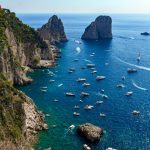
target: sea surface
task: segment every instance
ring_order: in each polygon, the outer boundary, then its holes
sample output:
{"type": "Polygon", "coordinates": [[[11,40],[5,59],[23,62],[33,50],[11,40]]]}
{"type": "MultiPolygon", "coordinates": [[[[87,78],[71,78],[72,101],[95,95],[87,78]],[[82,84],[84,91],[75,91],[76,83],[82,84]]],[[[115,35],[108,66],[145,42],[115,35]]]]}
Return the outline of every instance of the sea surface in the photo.
{"type": "MultiPolygon", "coordinates": [[[[67,43],[58,45],[62,52],[61,55],[63,57],[58,60],[58,66],[48,69],[36,70],[28,75],[34,79],[34,81],[31,85],[19,87],[17,87],[33,99],[39,110],[40,110],[46,115],[45,119],[49,126],[49,130],[42,132],[38,135],[39,139],[35,147],[36,150],[50,147],[54,150],[82,150],[85,143],[89,144],[93,150],[104,150],[109,147],[119,150],[150,150],[150,36],[141,36],[140,33],[145,31],[150,32],[150,15],[127,15],[109,14],[112,18],[113,22],[112,28],[113,32],[113,40],[93,41],[94,42],[82,41],[80,38],[83,33],[86,26],[90,24],[99,14],[91,14],[77,15],[73,14],[69,15],[65,14],[58,14],[64,23],[66,33],[69,40],[67,43]],[[87,122],[92,123],[104,129],[104,134],[99,143],[95,144],[88,143],[76,133],[76,128],[70,131],[69,126],[72,125],[78,126],[78,125],[87,122]],[[82,70],[81,68],[86,66],[89,63],[94,63],[98,74],[91,74],[92,70],[88,68],[82,70]],[[80,84],[75,81],[79,78],[87,78],[86,82],[92,85],[88,87],[83,87],[81,82],[80,84]],[[82,91],[90,93],[90,96],[86,98],[81,102],[80,94],[82,91]],[[127,68],[136,68],[139,72],[132,74],[127,74],[127,68]],[[97,82],[95,79],[97,75],[107,76],[105,80],[97,82]],[[102,98],[101,89],[105,89],[105,94],[110,98],[106,100],[102,98]],[[72,92],[76,94],[76,97],[66,97],[65,92],[72,92]],[[88,111],[84,109],[84,105],[94,105],[93,109],[88,111]],[[141,112],[139,116],[132,116],[132,110],[137,110],[141,112]],[[125,93],[129,91],[133,91],[133,95],[130,97],[126,97],[125,93]],[[116,84],[124,84],[125,88],[117,88],[116,84]],[[76,70],[71,74],[68,73],[69,68],[73,68],[76,70]],[[81,113],[78,117],[73,116],[74,111],[81,113]],[[47,87],[47,92],[41,92],[42,87],[47,87]],[[79,105],[81,107],[77,110],[73,109],[75,105],[79,105]],[[141,60],[138,64],[137,59],[140,52],[141,60]],[[94,104],[99,100],[104,102],[99,105],[94,104]],[[105,118],[100,117],[100,113],[106,114],[105,118]],[[78,44],[75,40],[79,40],[83,44],[78,44]],[[125,81],[122,80],[122,76],[125,76],[125,81]],[[51,80],[55,80],[55,82],[48,82],[51,80]],[[60,101],[57,102],[53,101],[56,99],[60,101]],[[74,59],[79,59],[79,61],[74,61],[74,59]]],[[[53,14],[18,14],[17,16],[25,23],[36,29],[41,27],[53,14]]]]}

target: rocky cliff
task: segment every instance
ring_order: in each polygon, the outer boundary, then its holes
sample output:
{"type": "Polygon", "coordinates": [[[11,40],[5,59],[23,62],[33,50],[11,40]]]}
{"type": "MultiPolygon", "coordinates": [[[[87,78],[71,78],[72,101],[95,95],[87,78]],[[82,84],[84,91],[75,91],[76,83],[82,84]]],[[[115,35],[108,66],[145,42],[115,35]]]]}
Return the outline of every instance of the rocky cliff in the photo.
{"type": "Polygon", "coordinates": [[[13,84],[25,84],[31,82],[31,79],[27,78],[25,70],[26,70],[26,66],[29,66],[34,68],[39,65],[41,60],[49,60],[50,65],[53,61],[53,57],[52,50],[49,45],[45,43],[35,30],[24,24],[15,16],[15,13],[13,13],[6,9],[1,9],[0,12],[0,72],[4,74],[7,79],[13,82],[13,84]]]}
{"type": "Polygon", "coordinates": [[[22,85],[28,83],[32,81],[31,79],[26,77],[27,68],[32,67],[32,68],[41,67],[47,67],[54,62],[53,52],[58,50],[55,47],[48,44],[42,40],[42,39],[35,30],[24,24],[14,15],[16,14],[11,12],[7,9],[0,9],[0,149],[5,149],[9,150],[18,149],[29,149],[28,146],[30,147],[32,143],[36,133],[41,130],[47,129],[47,125],[44,122],[44,117],[42,113],[38,111],[31,99],[24,94],[13,87],[14,84],[22,85]]]}
{"type": "Polygon", "coordinates": [[[87,40],[92,40],[107,39],[111,39],[112,37],[112,21],[111,17],[107,16],[101,16],[97,17],[95,21],[90,24],[85,30],[84,34],[82,35],[82,39],[87,40]]]}
{"type": "Polygon", "coordinates": [[[66,42],[67,40],[67,39],[66,35],[64,31],[64,27],[62,22],[61,19],[60,19],[55,15],[51,17],[48,22],[39,29],[38,30],[39,34],[43,39],[44,41],[52,43],[52,44],[62,42],[66,42]]]}

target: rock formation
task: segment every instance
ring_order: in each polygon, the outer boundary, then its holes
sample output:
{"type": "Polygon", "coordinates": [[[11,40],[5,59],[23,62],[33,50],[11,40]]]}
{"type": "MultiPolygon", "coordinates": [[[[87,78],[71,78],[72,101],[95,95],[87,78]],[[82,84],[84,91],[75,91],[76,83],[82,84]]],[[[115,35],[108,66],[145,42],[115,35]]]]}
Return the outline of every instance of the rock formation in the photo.
{"type": "Polygon", "coordinates": [[[142,32],[144,33],[141,33],[141,35],[148,36],[150,35],[150,33],[146,32],[142,32]]]}
{"type": "Polygon", "coordinates": [[[112,21],[111,17],[107,16],[101,16],[97,17],[95,21],[90,24],[85,30],[84,34],[82,35],[82,39],[85,40],[94,40],[107,39],[111,39],[112,37],[112,21]]]}
{"type": "Polygon", "coordinates": [[[60,19],[55,15],[51,17],[48,22],[39,29],[38,30],[39,34],[43,39],[44,41],[49,42],[54,44],[57,43],[62,42],[66,42],[67,40],[67,39],[66,35],[64,31],[64,27],[62,22],[61,19],[60,19]]]}
{"type": "Polygon", "coordinates": [[[99,141],[101,136],[102,136],[103,132],[104,131],[100,128],[96,126],[89,123],[84,123],[86,124],[80,125],[78,126],[77,131],[78,133],[86,139],[91,142],[95,142],[99,141]]]}

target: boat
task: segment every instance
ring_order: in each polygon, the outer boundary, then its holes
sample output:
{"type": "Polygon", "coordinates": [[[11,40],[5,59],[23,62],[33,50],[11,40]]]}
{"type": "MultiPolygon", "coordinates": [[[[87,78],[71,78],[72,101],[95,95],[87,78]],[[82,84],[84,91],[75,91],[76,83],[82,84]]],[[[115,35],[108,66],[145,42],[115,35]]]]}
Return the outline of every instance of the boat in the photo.
{"type": "Polygon", "coordinates": [[[69,71],[75,71],[75,68],[69,68],[69,71]]]}
{"type": "Polygon", "coordinates": [[[74,109],[79,109],[80,107],[76,105],[75,104],[74,109]]]}
{"type": "Polygon", "coordinates": [[[81,82],[86,81],[86,78],[78,78],[77,82],[81,82]]]}
{"type": "Polygon", "coordinates": [[[110,147],[109,147],[105,150],[116,150],[118,149],[114,149],[110,147]]]}
{"type": "Polygon", "coordinates": [[[141,59],[140,52],[137,58],[138,63],[141,59]]]}
{"type": "Polygon", "coordinates": [[[131,91],[128,92],[124,95],[129,96],[130,96],[134,93],[131,91]]]}
{"type": "Polygon", "coordinates": [[[103,80],[107,77],[103,76],[98,76],[97,75],[96,80],[103,80]]]}
{"type": "Polygon", "coordinates": [[[75,62],[80,60],[78,59],[74,59],[75,62]]]}
{"type": "Polygon", "coordinates": [[[84,150],[91,150],[91,148],[86,144],[83,145],[84,150]]]}
{"type": "Polygon", "coordinates": [[[89,68],[94,67],[95,67],[95,64],[87,64],[86,66],[89,68]]]}
{"type": "Polygon", "coordinates": [[[70,124],[69,129],[73,130],[75,127],[75,125],[71,125],[70,124]]]}
{"type": "Polygon", "coordinates": [[[80,114],[81,113],[74,112],[73,115],[75,116],[79,116],[80,114]]]}
{"type": "Polygon", "coordinates": [[[137,71],[138,70],[133,68],[132,70],[132,68],[128,68],[127,71],[129,73],[136,73],[137,71]]]}
{"type": "Polygon", "coordinates": [[[107,99],[108,99],[108,96],[104,94],[103,93],[102,98],[107,99]]]}
{"type": "Polygon", "coordinates": [[[101,89],[101,93],[104,93],[106,91],[103,89],[101,89]]]}
{"type": "Polygon", "coordinates": [[[47,89],[47,86],[43,87],[40,88],[42,89],[47,89]]]}
{"type": "Polygon", "coordinates": [[[81,92],[80,96],[83,97],[89,96],[89,93],[83,92],[81,92]]]}
{"type": "Polygon", "coordinates": [[[83,44],[82,43],[81,41],[75,40],[75,43],[79,44],[83,44]]]}
{"type": "Polygon", "coordinates": [[[134,115],[140,115],[140,111],[135,110],[131,113],[134,115]]]}
{"type": "Polygon", "coordinates": [[[55,82],[55,80],[49,80],[49,82],[55,82]]]}
{"type": "Polygon", "coordinates": [[[102,113],[100,113],[100,117],[106,117],[106,115],[102,113]]]}
{"type": "Polygon", "coordinates": [[[60,100],[54,99],[54,102],[58,102],[60,100]]]}
{"type": "Polygon", "coordinates": [[[75,96],[75,94],[71,92],[67,92],[66,95],[67,96],[75,96]]]}
{"type": "Polygon", "coordinates": [[[44,89],[40,90],[45,93],[48,91],[44,89]]]}
{"type": "Polygon", "coordinates": [[[86,110],[90,110],[95,106],[90,105],[86,105],[84,108],[86,110]]]}
{"type": "Polygon", "coordinates": [[[96,101],[96,104],[102,104],[104,102],[102,101],[96,101]]]}
{"type": "Polygon", "coordinates": [[[63,84],[59,84],[58,87],[64,86],[63,85],[63,84]]]}
{"type": "Polygon", "coordinates": [[[91,72],[92,74],[97,73],[97,71],[95,70],[91,72]]]}
{"type": "Polygon", "coordinates": [[[117,88],[123,88],[126,87],[122,84],[119,84],[118,83],[117,88]]]}
{"type": "Polygon", "coordinates": [[[85,87],[90,86],[90,83],[84,83],[81,85],[85,87]]]}
{"type": "Polygon", "coordinates": [[[74,71],[69,70],[68,73],[73,73],[74,71]]]}

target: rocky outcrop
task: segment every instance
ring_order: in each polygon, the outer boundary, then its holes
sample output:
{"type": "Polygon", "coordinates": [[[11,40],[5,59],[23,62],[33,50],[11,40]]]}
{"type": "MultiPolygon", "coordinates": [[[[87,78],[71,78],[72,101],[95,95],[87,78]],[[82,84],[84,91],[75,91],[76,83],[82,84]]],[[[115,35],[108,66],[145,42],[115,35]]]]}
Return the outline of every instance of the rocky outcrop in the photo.
{"type": "Polygon", "coordinates": [[[48,22],[39,29],[38,30],[39,34],[43,39],[45,41],[48,43],[54,44],[57,43],[62,42],[66,42],[67,40],[67,39],[66,35],[64,31],[64,27],[62,22],[61,19],[60,19],[55,15],[51,17],[48,22]]]}
{"type": "Polygon", "coordinates": [[[97,17],[95,21],[90,24],[85,30],[84,34],[82,35],[82,39],[85,40],[94,40],[107,39],[111,39],[112,37],[112,21],[111,17],[107,16],[101,16],[97,17]]]}
{"type": "Polygon", "coordinates": [[[79,134],[80,135],[82,136],[87,140],[91,142],[95,142],[99,141],[101,136],[102,136],[103,132],[103,130],[101,128],[89,123],[84,123],[86,124],[80,125],[78,126],[77,131],[79,134]]]}
{"type": "Polygon", "coordinates": [[[150,36],[150,33],[146,32],[142,32],[144,33],[141,33],[141,35],[148,36],[150,36]]]}

